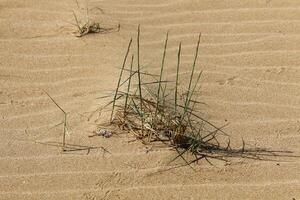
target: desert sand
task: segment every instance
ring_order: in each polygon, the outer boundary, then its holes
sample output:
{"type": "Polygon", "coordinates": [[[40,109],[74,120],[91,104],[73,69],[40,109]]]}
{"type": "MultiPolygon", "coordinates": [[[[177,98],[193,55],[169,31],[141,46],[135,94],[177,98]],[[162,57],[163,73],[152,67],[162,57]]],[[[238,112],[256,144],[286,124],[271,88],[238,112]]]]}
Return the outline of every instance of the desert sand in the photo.
{"type": "MultiPolygon", "coordinates": [[[[281,161],[267,161],[240,159],[229,164],[220,162],[213,166],[204,161],[194,166],[196,172],[187,167],[164,171],[169,161],[176,155],[174,151],[156,148],[151,150],[138,142],[129,142],[133,137],[126,134],[109,138],[95,137],[89,138],[96,126],[95,117],[88,122],[87,118],[91,112],[103,105],[103,100],[97,98],[101,96],[103,91],[114,88],[129,39],[136,36],[137,25],[141,23],[141,52],[144,64],[153,67],[153,72],[158,72],[165,34],[169,30],[169,44],[166,65],[167,74],[174,75],[175,59],[178,43],[182,41],[182,55],[183,71],[188,72],[193,56],[198,34],[202,33],[197,71],[203,70],[203,76],[201,80],[201,99],[208,105],[202,108],[204,116],[218,125],[229,123],[225,129],[236,145],[241,145],[242,138],[249,144],[275,150],[292,151],[294,156],[300,154],[300,0],[228,0],[224,1],[194,0],[168,0],[164,1],[128,0],[78,1],[80,7],[97,8],[90,13],[108,27],[121,23],[120,31],[107,34],[90,34],[80,38],[75,37],[72,33],[77,28],[69,23],[74,23],[72,11],[78,9],[75,1],[71,0],[62,1],[30,0],[25,1],[9,0],[0,0],[0,137],[0,199],[36,200],[67,199],[97,200],[102,199],[284,199],[300,199],[300,160],[296,158],[275,158],[281,161]],[[60,144],[61,140],[63,115],[44,92],[45,89],[68,114],[68,128],[67,143],[85,146],[103,147],[111,153],[106,153],[100,148],[92,149],[87,155],[87,151],[76,151],[62,154],[59,147],[40,143],[60,144]]],[[[99,117],[105,119],[107,114],[99,117]]]]}

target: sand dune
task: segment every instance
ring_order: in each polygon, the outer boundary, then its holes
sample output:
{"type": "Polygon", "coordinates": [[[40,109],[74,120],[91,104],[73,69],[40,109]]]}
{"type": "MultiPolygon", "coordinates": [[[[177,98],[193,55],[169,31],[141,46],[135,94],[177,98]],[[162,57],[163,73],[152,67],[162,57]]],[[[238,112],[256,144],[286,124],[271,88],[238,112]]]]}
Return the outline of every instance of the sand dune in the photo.
{"type": "MultiPolygon", "coordinates": [[[[114,26],[120,21],[121,31],[107,34],[96,34],[76,39],[72,33],[75,28],[69,23],[74,21],[72,11],[77,9],[75,1],[56,1],[34,0],[20,1],[0,0],[0,138],[0,199],[6,200],[11,199],[84,199],[88,200],[107,199],[300,199],[300,160],[296,158],[279,158],[280,162],[249,160],[241,159],[229,165],[217,162],[215,167],[203,162],[196,166],[197,173],[186,167],[163,171],[168,169],[167,164],[177,153],[166,149],[154,149],[148,153],[146,147],[137,142],[127,143],[131,138],[126,135],[107,139],[87,136],[96,128],[96,122],[86,120],[91,112],[103,104],[102,100],[97,99],[104,90],[112,89],[117,79],[116,74],[121,63],[130,37],[135,37],[137,25],[141,24],[141,44],[143,63],[153,68],[153,73],[158,71],[166,30],[170,35],[166,66],[166,71],[170,77],[174,76],[175,59],[178,43],[182,40],[182,74],[189,71],[199,31],[202,35],[197,71],[203,70],[201,99],[209,105],[202,110],[209,119],[219,125],[229,122],[225,132],[230,133],[235,144],[239,145],[242,138],[250,144],[277,150],[292,151],[299,156],[300,137],[300,2],[296,0],[228,0],[224,1],[194,0],[143,1],[132,0],[116,1],[118,0],[88,1],[89,8],[101,7],[104,13],[94,10],[92,14],[108,26],[114,26]],[[67,137],[67,143],[97,147],[89,152],[85,151],[62,154],[59,147],[40,144],[46,142],[61,142],[62,126],[57,126],[62,120],[63,115],[42,90],[47,91],[68,114],[70,133],[67,137]],[[110,153],[104,153],[100,147],[106,148],[110,153]]],[[[80,6],[86,6],[87,1],[79,1],[80,6]]]]}

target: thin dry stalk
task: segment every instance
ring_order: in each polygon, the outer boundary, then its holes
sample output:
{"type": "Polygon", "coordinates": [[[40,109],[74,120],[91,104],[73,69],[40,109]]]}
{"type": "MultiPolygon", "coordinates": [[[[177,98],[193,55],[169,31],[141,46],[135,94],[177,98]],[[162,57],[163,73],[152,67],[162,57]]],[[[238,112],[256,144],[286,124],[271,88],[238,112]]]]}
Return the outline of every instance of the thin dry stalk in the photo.
{"type": "Polygon", "coordinates": [[[63,123],[62,121],[63,126],[63,130],[62,145],[62,151],[65,151],[65,146],[66,142],[65,144],[67,129],[67,114],[58,104],[46,91],[44,91],[46,94],[57,107],[63,112],[64,116],[63,123]]]}
{"type": "Polygon", "coordinates": [[[73,10],[73,15],[75,20],[75,24],[71,23],[77,27],[76,37],[80,37],[84,36],[88,34],[99,33],[103,33],[118,32],[120,31],[120,24],[117,25],[117,27],[105,28],[107,27],[101,26],[101,24],[99,22],[91,21],[88,15],[88,8],[86,12],[87,14],[87,18],[85,23],[81,24],[77,16],[73,10]]]}

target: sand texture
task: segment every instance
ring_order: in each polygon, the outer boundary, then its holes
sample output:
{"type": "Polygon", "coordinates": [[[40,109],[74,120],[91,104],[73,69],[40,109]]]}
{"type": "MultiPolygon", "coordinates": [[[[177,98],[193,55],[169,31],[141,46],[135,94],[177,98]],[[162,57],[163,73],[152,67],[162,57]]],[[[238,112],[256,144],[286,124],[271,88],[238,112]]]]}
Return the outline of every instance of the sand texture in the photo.
{"type": "MultiPolygon", "coordinates": [[[[136,39],[137,27],[141,23],[141,57],[148,71],[155,73],[159,71],[165,34],[169,30],[169,45],[166,60],[166,75],[175,76],[177,44],[182,40],[182,73],[189,72],[193,59],[198,33],[202,33],[197,71],[203,70],[203,76],[201,80],[201,99],[208,105],[203,107],[203,115],[218,125],[230,123],[224,130],[230,134],[234,145],[241,145],[242,138],[249,144],[276,150],[291,151],[300,156],[300,0],[226,0],[222,1],[200,0],[117,0],[89,1],[90,15],[109,28],[121,23],[121,31],[104,34],[90,34],[80,38],[75,37],[72,32],[77,28],[70,24],[74,22],[72,10],[79,10],[74,0],[0,0],[0,170],[0,200],[50,200],[61,199],[84,200],[117,199],[281,199],[289,200],[300,199],[300,160],[296,158],[275,158],[281,161],[265,161],[241,159],[230,163],[217,162],[215,167],[204,161],[195,166],[196,172],[187,167],[166,171],[168,162],[175,156],[177,152],[157,148],[150,150],[138,142],[127,142],[134,138],[126,134],[109,138],[95,137],[89,138],[96,126],[95,115],[89,122],[87,118],[91,112],[103,104],[103,99],[96,99],[101,96],[103,91],[114,89],[130,36],[136,39]],[[68,125],[67,144],[95,147],[88,152],[84,150],[61,154],[61,149],[57,145],[61,142],[63,114],[42,90],[46,90],[68,114],[68,125]],[[105,153],[101,147],[105,148],[111,153],[105,153]]],[[[86,7],[87,1],[79,1],[80,7],[86,7]]],[[[104,114],[101,119],[108,118],[104,114]]]]}

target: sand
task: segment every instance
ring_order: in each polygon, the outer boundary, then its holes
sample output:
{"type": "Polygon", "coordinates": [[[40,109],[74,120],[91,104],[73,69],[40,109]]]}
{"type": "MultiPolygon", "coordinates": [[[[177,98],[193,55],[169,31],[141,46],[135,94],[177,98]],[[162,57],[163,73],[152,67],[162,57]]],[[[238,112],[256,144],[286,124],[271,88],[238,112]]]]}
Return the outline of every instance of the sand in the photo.
{"type": "MultiPolygon", "coordinates": [[[[241,137],[249,144],[276,150],[293,151],[295,155],[300,155],[300,22],[300,2],[296,0],[229,0],[223,1],[169,0],[165,1],[129,0],[119,1],[115,0],[89,1],[88,8],[101,7],[104,12],[95,9],[90,12],[108,26],[121,25],[121,31],[108,34],[94,34],[79,38],[71,34],[75,27],[67,22],[74,22],[72,11],[78,9],[73,0],[62,1],[30,0],[25,1],[7,0],[0,0],[0,132],[0,199],[36,200],[45,199],[82,199],[86,200],[107,199],[273,199],[300,199],[300,162],[298,158],[277,158],[282,162],[241,159],[230,164],[220,163],[213,167],[204,161],[195,166],[196,172],[187,167],[164,171],[168,162],[175,156],[176,152],[164,149],[149,149],[137,142],[127,143],[133,138],[128,135],[113,136],[107,139],[99,137],[89,138],[96,126],[95,117],[88,122],[87,118],[91,112],[103,104],[103,100],[96,98],[101,96],[103,91],[113,89],[118,77],[118,68],[121,64],[129,39],[136,36],[137,25],[141,23],[141,50],[144,64],[153,68],[153,72],[158,72],[165,34],[168,29],[170,36],[165,72],[172,77],[175,71],[176,53],[178,42],[183,41],[182,72],[188,72],[192,60],[198,33],[202,33],[197,71],[203,70],[201,98],[208,105],[202,109],[205,116],[218,125],[230,122],[225,129],[231,136],[237,145],[241,145],[241,137]],[[66,139],[71,144],[99,147],[88,152],[84,150],[62,154],[60,147],[41,144],[50,142],[60,144],[62,136],[62,126],[55,126],[62,122],[63,115],[43,91],[47,91],[68,114],[69,132],[66,139]],[[110,153],[104,153],[100,147],[106,148],[110,153]]],[[[86,7],[86,1],[79,1],[81,7],[86,7]]],[[[105,119],[108,115],[101,115],[100,119],[105,119]]]]}

